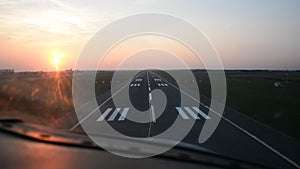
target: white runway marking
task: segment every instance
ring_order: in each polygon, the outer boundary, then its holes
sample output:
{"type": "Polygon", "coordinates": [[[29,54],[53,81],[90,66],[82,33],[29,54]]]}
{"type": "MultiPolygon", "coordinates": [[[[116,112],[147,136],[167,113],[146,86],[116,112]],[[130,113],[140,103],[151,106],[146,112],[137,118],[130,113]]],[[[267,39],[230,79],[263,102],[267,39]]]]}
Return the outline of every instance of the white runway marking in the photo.
{"type": "Polygon", "coordinates": [[[192,107],[193,109],[203,117],[206,119],[210,119],[212,118],[207,115],[197,107],[192,107]]]}
{"type": "Polygon", "coordinates": [[[111,115],[107,121],[113,121],[119,112],[121,108],[116,108],[112,115],[111,115]]]}
{"type": "Polygon", "coordinates": [[[156,119],[154,111],[154,109],[153,105],[151,105],[152,119],[153,122],[156,123],[156,119]]]}
{"type": "MultiPolygon", "coordinates": [[[[191,107],[197,112],[194,112],[191,108],[187,107],[184,107],[184,108],[188,113],[189,114],[195,119],[198,120],[196,119],[200,119],[200,117],[196,114],[199,114],[206,119],[212,119],[208,116],[197,107],[191,107]]],[[[180,107],[175,107],[176,109],[179,113],[183,119],[189,119],[189,118],[182,108],[180,107]]]]}
{"type": "Polygon", "coordinates": [[[179,113],[183,119],[189,119],[189,118],[184,112],[181,107],[176,107],[176,109],[179,113]]]}
{"type": "MultiPolygon", "coordinates": [[[[105,104],[113,97],[116,95],[130,84],[130,82],[126,82],[124,86],[116,92],[114,93],[100,105],[98,106],[87,115],[82,119],[80,120],[74,125],[70,128],[70,131],[73,131],[75,129],[88,118],[100,108],[105,104]]],[[[87,104],[86,102],[85,104],[87,104]]]]}
{"type": "Polygon", "coordinates": [[[152,99],[152,95],[153,94],[149,93],[149,98],[150,102],[152,99]]]}
{"type": "Polygon", "coordinates": [[[187,112],[195,119],[200,119],[200,117],[199,117],[188,107],[184,107],[187,112]]]}
{"type": "Polygon", "coordinates": [[[106,109],[106,111],[95,121],[103,121],[108,114],[112,109],[113,108],[110,108],[106,109]]]}
{"type": "Polygon", "coordinates": [[[159,83],[156,85],[161,86],[165,87],[169,85],[166,83],[159,83]]]}
{"type": "Polygon", "coordinates": [[[129,108],[124,108],[123,112],[122,112],[120,117],[119,117],[118,121],[124,121],[126,117],[129,110],[129,108]]]}
{"type": "Polygon", "coordinates": [[[129,86],[132,87],[140,87],[141,84],[139,83],[133,83],[129,86]]]}

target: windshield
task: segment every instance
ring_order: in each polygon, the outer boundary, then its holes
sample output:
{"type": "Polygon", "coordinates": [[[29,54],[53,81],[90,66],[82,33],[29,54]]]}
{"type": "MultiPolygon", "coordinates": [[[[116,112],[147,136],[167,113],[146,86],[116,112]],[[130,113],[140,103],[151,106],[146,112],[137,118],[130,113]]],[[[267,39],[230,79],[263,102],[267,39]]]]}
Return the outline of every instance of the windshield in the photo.
{"type": "MultiPolygon", "coordinates": [[[[244,2],[204,2],[192,1],[188,3],[178,2],[126,2],[121,1],[111,2],[91,2],[83,5],[81,1],[38,1],[22,2],[8,1],[0,3],[0,43],[0,116],[19,119],[28,124],[36,124],[52,129],[88,135],[95,144],[102,146],[99,135],[160,143],[167,140],[170,146],[159,148],[146,156],[139,156],[139,158],[150,157],[163,153],[181,143],[193,145],[230,158],[253,162],[272,167],[280,166],[299,167],[299,114],[300,77],[299,38],[299,1],[275,2],[262,2],[258,1],[244,2]]],[[[113,144],[124,144],[117,139],[113,144]]],[[[109,152],[120,155],[110,148],[109,152]]]]}

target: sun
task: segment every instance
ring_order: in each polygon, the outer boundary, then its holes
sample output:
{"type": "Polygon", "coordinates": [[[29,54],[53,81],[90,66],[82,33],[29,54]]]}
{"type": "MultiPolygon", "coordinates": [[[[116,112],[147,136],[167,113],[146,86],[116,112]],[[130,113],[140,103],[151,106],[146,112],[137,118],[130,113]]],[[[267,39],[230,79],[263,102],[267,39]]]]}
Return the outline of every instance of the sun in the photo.
{"type": "Polygon", "coordinates": [[[53,56],[52,60],[52,64],[56,67],[55,68],[57,72],[59,70],[59,66],[61,61],[61,56],[62,56],[61,52],[55,50],[55,51],[52,52],[52,58],[53,56]]]}
{"type": "Polygon", "coordinates": [[[59,57],[55,55],[53,58],[53,63],[56,67],[59,63],[59,57]]]}

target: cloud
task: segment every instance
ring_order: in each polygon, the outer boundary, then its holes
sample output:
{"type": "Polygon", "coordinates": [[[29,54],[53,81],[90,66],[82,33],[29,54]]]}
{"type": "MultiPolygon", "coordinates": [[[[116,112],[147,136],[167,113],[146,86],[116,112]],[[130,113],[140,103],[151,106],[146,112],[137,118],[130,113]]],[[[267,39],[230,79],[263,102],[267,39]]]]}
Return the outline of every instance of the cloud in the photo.
{"type": "MultiPolygon", "coordinates": [[[[41,1],[29,0],[31,1],[1,1],[0,6],[0,24],[1,36],[5,36],[10,37],[11,40],[25,40],[32,41],[36,40],[39,42],[45,40],[53,39],[52,37],[58,38],[56,40],[75,37],[75,38],[84,39],[88,36],[91,36],[98,28],[100,23],[107,19],[102,14],[84,7],[77,7],[57,0],[41,1]]],[[[105,15],[109,17],[109,14],[105,15]]]]}

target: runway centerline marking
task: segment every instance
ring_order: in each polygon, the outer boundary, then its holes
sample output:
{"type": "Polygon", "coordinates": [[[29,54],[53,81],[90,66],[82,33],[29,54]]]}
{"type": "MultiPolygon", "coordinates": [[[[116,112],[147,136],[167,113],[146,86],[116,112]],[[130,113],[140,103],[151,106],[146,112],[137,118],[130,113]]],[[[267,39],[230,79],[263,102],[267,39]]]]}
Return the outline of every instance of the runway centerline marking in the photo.
{"type": "Polygon", "coordinates": [[[152,119],[153,122],[156,123],[156,119],[153,105],[151,105],[152,119]]]}

